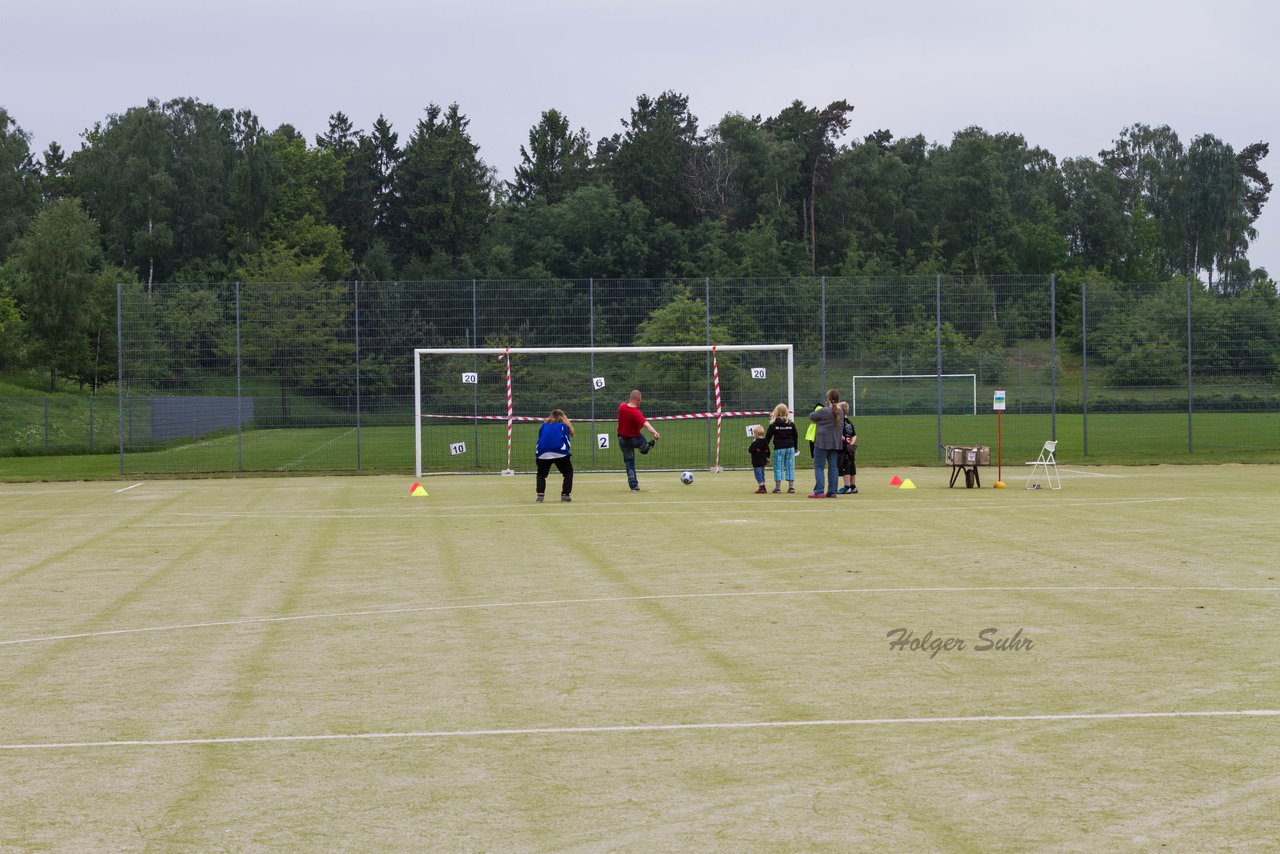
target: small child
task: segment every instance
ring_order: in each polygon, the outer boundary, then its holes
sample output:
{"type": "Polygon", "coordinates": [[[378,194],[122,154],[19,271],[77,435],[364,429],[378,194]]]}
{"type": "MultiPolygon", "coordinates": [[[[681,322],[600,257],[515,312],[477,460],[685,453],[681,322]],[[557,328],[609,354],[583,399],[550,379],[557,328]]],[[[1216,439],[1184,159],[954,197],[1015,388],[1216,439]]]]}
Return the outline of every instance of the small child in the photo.
{"type": "Polygon", "coordinates": [[[762,426],[756,425],[753,431],[755,438],[748,449],[751,456],[755,479],[758,485],[757,494],[766,494],[764,466],[769,462],[770,452],[769,446],[764,437],[766,432],[762,426]]]}
{"type": "Polygon", "coordinates": [[[772,439],[773,459],[774,494],[781,492],[781,482],[785,479],[788,483],[788,493],[794,493],[795,467],[795,459],[797,443],[797,430],[786,403],[780,403],[771,414],[771,422],[765,434],[766,443],[772,439]]]}
{"type": "Polygon", "coordinates": [[[856,459],[857,437],[853,424],[849,417],[849,403],[842,400],[839,404],[844,415],[842,423],[842,429],[844,445],[839,457],[839,471],[843,478],[843,486],[838,490],[838,494],[858,494],[856,483],[856,459]]]}

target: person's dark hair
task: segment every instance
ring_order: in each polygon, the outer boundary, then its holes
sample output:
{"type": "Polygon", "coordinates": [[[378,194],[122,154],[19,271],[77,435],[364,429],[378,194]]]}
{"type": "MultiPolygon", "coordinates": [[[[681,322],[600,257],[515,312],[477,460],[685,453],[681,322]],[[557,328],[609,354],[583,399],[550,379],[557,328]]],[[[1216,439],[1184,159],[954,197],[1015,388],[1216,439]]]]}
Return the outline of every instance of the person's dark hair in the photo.
{"type": "Polygon", "coordinates": [[[826,398],[827,404],[831,407],[833,415],[833,419],[836,426],[841,426],[843,421],[843,413],[838,405],[840,401],[840,392],[836,389],[832,388],[827,391],[826,398]]]}

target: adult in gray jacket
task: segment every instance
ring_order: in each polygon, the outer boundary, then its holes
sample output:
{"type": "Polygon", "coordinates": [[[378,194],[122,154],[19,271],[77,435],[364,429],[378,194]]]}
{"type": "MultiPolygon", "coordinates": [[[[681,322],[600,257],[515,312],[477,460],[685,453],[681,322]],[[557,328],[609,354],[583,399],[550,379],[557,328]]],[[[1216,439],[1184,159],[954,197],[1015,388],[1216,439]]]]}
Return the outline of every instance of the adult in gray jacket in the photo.
{"type": "Polygon", "coordinates": [[[816,426],[814,448],[815,487],[809,498],[836,498],[839,482],[839,457],[844,446],[843,431],[843,414],[839,406],[840,395],[837,389],[829,389],[826,394],[825,405],[809,414],[809,418],[816,426]]]}

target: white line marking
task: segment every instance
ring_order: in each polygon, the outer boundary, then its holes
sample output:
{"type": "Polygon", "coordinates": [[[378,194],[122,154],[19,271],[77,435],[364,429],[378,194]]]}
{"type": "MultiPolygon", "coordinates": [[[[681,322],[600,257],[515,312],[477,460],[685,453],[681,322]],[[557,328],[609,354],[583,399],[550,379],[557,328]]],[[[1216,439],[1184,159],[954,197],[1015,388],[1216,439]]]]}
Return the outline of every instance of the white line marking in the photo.
{"type": "MultiPolygon", "coordinates": [[[[1074,508],[1086,509],[1116,505],[1179,502],[1201,500],[1193,496],[1093,500],[1060,496],[1054,503],[1009,501],[1001,499],[973,496],[962,503],[921,499],[893,500],[891,504],[881,504],[856,498],[848,499],[859,504],[857,513],[914,513],[925,507],[950,511],[1035,510],[1074,508]]],[[[585,500],[575,500],[574,516],[634,516],[641,507],[644,515],[683,515],[700,508],[710,512],[721,512],[724,505],[739,506],[751,505],[753,516],[816,511],[839,512],[838,505],[784,502],[790,506],[762,507],[760,502],[734,499],[702,501],[625,502],[629,509],[615,502],[593,506],[585,500]],[[802,506],[809,509],[802,511],[795,509],[802,506]]],[[[424,516],[418,511],[371,513],[333,509],[302,513],[273,513],[219,512],[215,511],[156,513],[151,516],[198,517],[205,520],[231,518],[315,520],[404,519],[420,519],[424,516]]],[[[429,520],[460,518],[469,519],[499,517],[504,518],[545,517],[545,511],[532,510],[527,503],[474,505],[450,504],[450,512],[430,512],[429,520]]],[[[60,514],[59,518],[98,518],[94,513],[60,514]]],[[[12,518],[48,515],[43,513],[11,513],[12,518]]]]}
{"type": "Polygon", "coordinates": [[[293,460],[284,464],[283,469],[287,470],[298,464],[302,463],[306,458],[343,439],[355,433],[354,427],[315,447],[293,460]]]}
{"type": "Polygon", "coordinates": [[[1077,470],[1063,467],[1059,467],[1061,471],[1086,476],[1109,478],[1125,479],[1128,475],[1111,474],[1098,472],[1077,470]]]}
{"type": "Polygon", "coordinates": [[[919,593],[1016,592],[1143,592],[1166,593],[1197,592],[1280,592],[1280,587],[1170,587],[1148,586],[989,586],[985,587],[906,587],[814,589],[771,591],[726,591],[641,595],[637,596],[536,600],[408,607],[253,618],[107,630],[0,641],[0,646],[27,644],[118,635],[150,633],[191,629],[326,619],[333,619],[418,613],[615,603],[662,600],[817,595],[919,593]]]}
{"type": "Polygon", "coordinates": [[[127,487],[120,489],[114,491],[114,494],[118,494],[127,491],[131,490],[144,484],[140,482],[127,487]]]}
{"type": "Polygon", "coordinates": [[[1042,721],[1091,721],[1178,718],[1255,717],[1280,717],[1280,710],[1254,709],[1249,710],[1003,715],[849,719],[629,725],[389,732],[138,740],[0,744],[0,750],[35,750],[114,747],[140,747],[393,739],[458,738],[490,736],[557,735],[587,735],[617,733],[652,733],[657,732],[871,726],[1042,721]]]}

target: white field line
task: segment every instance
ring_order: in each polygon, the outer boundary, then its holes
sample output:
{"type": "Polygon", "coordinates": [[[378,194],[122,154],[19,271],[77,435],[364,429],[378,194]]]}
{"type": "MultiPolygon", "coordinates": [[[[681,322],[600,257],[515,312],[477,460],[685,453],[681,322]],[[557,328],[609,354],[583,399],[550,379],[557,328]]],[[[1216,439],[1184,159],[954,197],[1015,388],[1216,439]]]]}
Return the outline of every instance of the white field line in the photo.
{"type": "Polygon", "coordinates": [[[1193,711],[1041,714],[848,719],[657,724],[421,731],[195,738],[171,739],[0,744],[0,750],[21,751],[57,749],[272,743],[404,739],[503,737],[535,735],[582,735],[773,729],[797,729],[802,728],[993,723],[1132,720],[1280,716],[1280,710],[1265,709],[1193,711]]]}
{"type": "Polygon", "coordinates": [[[1059,466],[1060,471],[1076,475],[1092,477],[1096,477],[1122,479],[1129,477],[1128,475],[1113,474],[1072,469],[1059,466]]]}
{"type": "MultiPolygon", "coordinates": [[[[862,498],[845,496],[837,506],[828,502],[794,501],[777,502],[783,506],[767,507],[757,500],[741,499],[674,501],[609,501],[606,505],[591,505],[581,500],[566,508],[534,508],[532,502],[516,504],[449,505],[449,512],[431,512],[445,501],[433,499],[414,499],[433,510],[371,513],[336,509],[307,512],[220,512],[216,511],[157,513],[151,516],[198,517],[203,520],[232,518],[301,520],[392,519],[421,519],[426,511],[431,519],[474,518],[543,518],[561,511],[583,517],[686,514],[693,509],[719,510],[724,507],[751,507],[753,516],[800,512],[830,512],[867,513],[893,513],[916,512],[923,508],[952,511],[1032,510],[1086,508],[1135,504],[1166,503],[1202,500],[1192,496],[1157,498],[1081,499],[1059,496],[1032,504],[974,496],[966,499],[963,505],[950,501],[907,500],[886,505],[862,498]],[[858,504],[857,510],[840,511],[837,507],[858,504]],[[808,511],[796,511],[799,506],[809,507],[808,511]]],[[[60,514],[59,518],[99,518],[100,514],[82,513],[78,514],[60,514]]],[[[24,515],[44,517],[48,514],[34,512],[27,514],[20,512],[9,515],[13,519],[24,515]]],[[[165,527],[164,523],[152,523],[146,527],[165,527]]],[[[1056,495],[1056,491],[1044,491],[1056,495]]]]}
{"type": "Polygon", "coordinates": [[[342,433],[319,445],[284,465],[282,469],[287,470],[300,463],[308,457],[356,432],[354,427],[342,433]]]}
{"type": "Polygon", "coordinates": [[[115,490],[113,494],[119,494],[131,490],[144,484],[140,482],[127,487],[120,489],[115,490]]]}
{"type": "Polygon", "coordinates": [[[1002,586],[876,587],[757,591],[723,591],[584,598],[532,600],[445,605],[417,606],[240,619],[117,629],[17,639],[0,641],[0,646],[7,646],[99,637],[271,623],[386,616],[402,614],[600,604],[611,604],[643,601],[862,594],[1032,592],[1131,592],[1154,593],[1215,592],[1280,592],[1280,587],[1205,587],[1088,585],[1084,586],[1002,586]]]}

